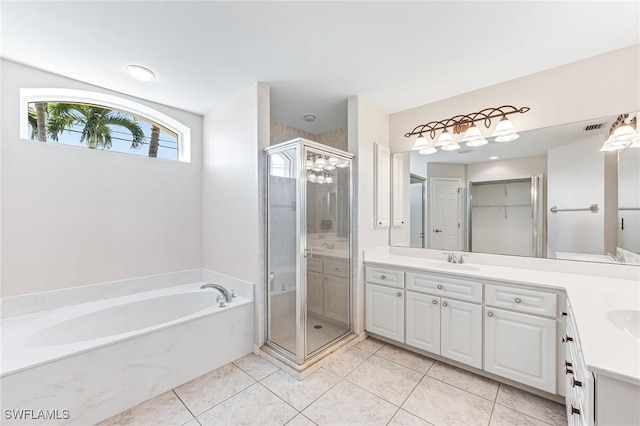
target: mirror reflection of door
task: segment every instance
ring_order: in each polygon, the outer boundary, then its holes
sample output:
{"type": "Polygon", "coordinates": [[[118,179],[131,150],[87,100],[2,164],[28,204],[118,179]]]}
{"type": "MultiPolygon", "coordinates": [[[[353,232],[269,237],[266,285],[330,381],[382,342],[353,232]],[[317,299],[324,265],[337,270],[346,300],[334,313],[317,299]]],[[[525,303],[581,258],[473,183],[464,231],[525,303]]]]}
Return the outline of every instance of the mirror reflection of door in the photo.
{"type": "Polygon", "coordinates": [[[434,249],[455,250],[462,250],[461,235],[461,214],[460,195],[459,190],[462,185],[461,180],[456,178],[431,178],[431,194],[429,206],[429,215],[431,219],[431,243],[430,248],[434,249]]]}
{"type": "Polygon", "coordinates": [[[426,179],[418,175],[410,174],[410,247],[419,248],[426,248],[425,240],[426,210],[425,202],[426,190],[425,183],[426,179]]]}

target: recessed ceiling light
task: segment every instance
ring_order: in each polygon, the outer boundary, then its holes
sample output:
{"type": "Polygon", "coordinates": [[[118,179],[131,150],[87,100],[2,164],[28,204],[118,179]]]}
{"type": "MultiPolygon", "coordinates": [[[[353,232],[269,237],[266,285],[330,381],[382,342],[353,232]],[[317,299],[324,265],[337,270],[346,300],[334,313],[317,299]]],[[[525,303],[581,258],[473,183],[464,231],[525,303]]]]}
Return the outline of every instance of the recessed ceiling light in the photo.
{"type": "Polygon", "coordinates": [[[312,113],[307,113],[303,115],[303,118],[308,122],[312,122],[316,120],[317,119],[317,115],[312,113]]]}
{"type": "Polygon", "coordinates": [[[136,79],[142,81],[149,81],[155,78],[155,74],[147,68],[137,65],[129,65],[125,68],[131,76],[136,79]]]}
{"type": "Polygon", "coordinates": [[[488,159],[493,160],[499,159],[499,157],[497,156],[493,156],[488,159]]]}

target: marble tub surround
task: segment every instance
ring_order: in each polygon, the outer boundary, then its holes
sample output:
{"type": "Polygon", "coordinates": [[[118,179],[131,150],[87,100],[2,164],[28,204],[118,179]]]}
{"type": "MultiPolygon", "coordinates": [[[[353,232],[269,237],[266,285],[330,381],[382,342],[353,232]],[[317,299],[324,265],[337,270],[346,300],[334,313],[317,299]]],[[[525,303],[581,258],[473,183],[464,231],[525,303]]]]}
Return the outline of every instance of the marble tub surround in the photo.
{"type": "MultiPolygon", "coordinates": [[[[139,403],[164,393],[175,387],[250,353],[253,346],[253,301],[241,295],[253,296],[252,284],[238,280],[233,283],[239,295],[221,309],[214,301],[219,292],[200,288],[203,281],[65,306],[55,309],[2,319],[2,374],[0,380],[2,409],[31,409],[35,407],[62,407],[70,411],[70,418],[54,424],[84,425],[94,424],[139,403]]],[[[170,394],[164,396],[169,407],[168,417],[182,416],[170,394]]],[[[25,422],[4,419],[3,424],[21,424],[25,422]]]]}
{"type": "Polygon", "coordinates": [[[364,261],[393,268],[419,270],[471,278],[476,280],[525,285],[565,291],[572,307],[587,368],[597,374],[601,374],[636,385],[640,385],[640,340],[615,327],[607,316],[609,312],[619,310],[640,310],[640,267],[631,265],[600,264],[542,259],[487,255],[470,253],[463,268],[447,263],[444,255],[437,251],[391,247],[365,250],[364,261]]]}
{"type": "Polygon", "coordinates": [[[100,426],[151,424],[169,424],[162,415],[173,416],[175,425],[214,425],[218,424],[269,425],[430,425],[566,425],[564,406],[492,381],[490,389],[485,379],[466,372],[464,378],[456,376],[454,368],[379,341],[369,338],[359,344],[370,351],[353,347],[341,353],[331,355],[326,364],[300,382],[275,366],[268,367],[263,359],[251,354],[237,360],[173,390],[174,397],[168,392],[103,422],[100,426]],[[410,354],[414,365],[418,365],[412,357],[422,358],[429,367],[422,373],[380,356],[392,354],[410,354]],[[214,389],[220,398],[211,399],[213,392],[191,393],[187,398],[186,389],[214,389]],[[340,375],[330,368],[332,364],[345,366],[347,358],[351,367],[342,369],[340,375]],[[365,380],[363,373],[378,370],[365,380]],[[396,376],[394,384],[389,382],[389,376],[396,376]],[[197,407],[204,412],[198,413],[189,407],[197,407]],[[183,410],[179,409],[176,400],[182,402],[183,410]],[[406,389],[399,398],[398,389],[406,389]],[[153,406],[159,407],[155,416],[153,406]]]}

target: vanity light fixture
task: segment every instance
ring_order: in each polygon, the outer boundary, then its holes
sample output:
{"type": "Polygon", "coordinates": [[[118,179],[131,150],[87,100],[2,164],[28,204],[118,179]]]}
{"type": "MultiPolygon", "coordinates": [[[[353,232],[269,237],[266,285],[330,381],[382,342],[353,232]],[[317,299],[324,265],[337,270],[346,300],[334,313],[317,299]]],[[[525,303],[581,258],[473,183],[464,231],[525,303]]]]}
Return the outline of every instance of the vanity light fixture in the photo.
{"type": "Polygon", "coordinates": [[[505,116],[518,113],[523,114],[529,111],[529,107],[516,108],[510,105],[505,105],[495,108],[486,108],[478,112],[454,116],[448,119],[435,121],[416,126],[411,132],[406,133],[404,137],[418,136],[414,144],[413,149],[424,155],[431,154],[437,152],[436,146],[445,151],[459,150],[461,142],[470,147],[479,147],[488,143],[476,123],[481,122],[487,130],[492,126],[492,119],[502,117],[491,137],[494,137],[496,142],[507,142],[515,140],[519,137],[512,122],[505,116]],[[454,135],[461,134],[460,142],[455,141],[454,135]],[[436,141],[436,134],[437,130],[442,130],[436,141]],[[427,133],[431,140],[426,139],[427,133]]]}
{"type": "Polygon", "coordinates": [[[139,65],[127,65],[125,68],[130,75],[134,78],[140,81],[149,81],[155,78],[155,74],[150,69],[143,67],[139,65]]]}
{"type": "Polygon", "coordinates": [[[630,114],[621,114],[610,128],[609,136],[604,143],[600,151],[615,151],[623,149],[627,147],[640,147],[640,134],[637,130],[637,117],[635,116],[628,120],[630,114]]]}

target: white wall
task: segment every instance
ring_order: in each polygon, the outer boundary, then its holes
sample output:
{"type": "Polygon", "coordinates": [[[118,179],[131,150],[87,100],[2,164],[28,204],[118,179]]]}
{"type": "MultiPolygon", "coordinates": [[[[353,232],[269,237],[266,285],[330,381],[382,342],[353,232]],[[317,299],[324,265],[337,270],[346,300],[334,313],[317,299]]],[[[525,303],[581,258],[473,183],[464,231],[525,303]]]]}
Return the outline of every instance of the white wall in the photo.
{"type": "Polygon", "coordinates": [[[2,297],[201,267],[201,135],[202,117],[193,114],[116,93],[4,60],[0,63],[2,70],[2,169],[2,297]],[[19,89],[30,87],[72,88],[114,94],[147,105],[175,118],[191,128],[191,164],[55,144],[23,140],[19,139],[19,89]]]}
{"type": "Polygon", "coordinates": [[[531,108],[530,112],[510,116],[517,129],[521,131],[546,127],[640,110],[640,44],[628,47],[509,81],[393,114],[389,117],[391,152],[409,151],[415,138],[405,138],[404,134],[419,124],[434,120],[445,119],[454,115],[475,112],[487,107],[496,107],[502,105],[527,106],[531,108]]]}
{"type": "Polygon", "coordinates": [[[541,156],[503,160],[498,160],[489,162],[477,163],[467,165],[467,180],[474,181],[480,181],[498,179],[505,179],[530,176],[542,174],[547,175],[547,155],[541,156]]]}
{"type": "Polygon", "coordinates": [[[355,264],[353,285],[354,305],[358,314],[353,329],[358,333],[364,331],[364,283],[363,250],[374,247],[388,246],[388,229],[374,229],[374,142],[389,147],[389,137],[388,116],[384,111],[360,97],[349,97],[348,102],[348,144],[350,152],[356,155],[355,162],[357,171],[354,184],[356,201],[354,230],[355,246],[353,260],[355,264]]]}
{"type": "Polygon", "coordinates": [[[262,343],[263,329],[257,321],[263,318],[264,288],[264,157],[262,149],[269,145],[269,87],[259,83],[237,95],[219,108],[206,114],[203,127],[204,147],[202,196],[203,202],[203,267],[214,271],[256,283],[256,344],[262,343]]]}
{"type": "Polygon", "coordinates": [[[547,256],[554,259],[556,251],[584,253],[597,253],[604,249],[604,153],[599,150],[603,142],[600,134],[584,140],[548,150],[547,225],[547,256]],[[549,209],[556,206],[560,209],[575,208],[587,208],[592,204],[598,204],[600,210],[596,213],[585,211],[550,213],[549,209]],[[579,155],[580,161],[574,161],[579,155]]]}

